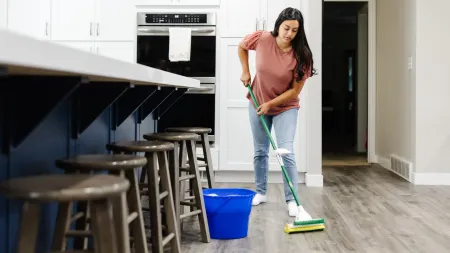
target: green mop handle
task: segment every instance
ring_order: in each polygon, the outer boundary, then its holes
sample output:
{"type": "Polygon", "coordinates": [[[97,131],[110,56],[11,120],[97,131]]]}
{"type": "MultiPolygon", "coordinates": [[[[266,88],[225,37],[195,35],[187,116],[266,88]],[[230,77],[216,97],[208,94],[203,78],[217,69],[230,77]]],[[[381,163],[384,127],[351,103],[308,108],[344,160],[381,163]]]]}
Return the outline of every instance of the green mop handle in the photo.
{"type": "MultiPolygon", "coordinates": [[[[301,206],[297,196],[296,192],[294,191],[292,183],[287,173],[283,163],[280,156],[277,152],[277,157],[279,160],[281,164],[282,171],[288,183],[290,189],[293,195],[296,202],[297,206],[301,206]]],[[[273,140],[270,132],[266,123],[264,119],[264,115],[260,115],[260,119],[269,138],[272,147],[274,151],[278,150],[273,140]]],[[[255,96],[253,92],[250,84],[248,84],[247,87],[250,94],[255,105],[255,108],[259,107],[258,103],[255,96]]]]}

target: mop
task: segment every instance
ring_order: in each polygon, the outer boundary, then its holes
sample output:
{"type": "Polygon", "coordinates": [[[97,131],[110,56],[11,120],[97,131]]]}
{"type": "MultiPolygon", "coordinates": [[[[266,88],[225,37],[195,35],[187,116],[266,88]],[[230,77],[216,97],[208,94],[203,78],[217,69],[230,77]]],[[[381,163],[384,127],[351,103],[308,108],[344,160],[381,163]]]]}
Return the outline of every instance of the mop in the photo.
{"type": "MultiPolygon", "coordinates": [[[[323,218],[317,218],[313,219],[306,211],[300,203],[297,195],[293,188],[292,183],[287,173],[281,156],[291,153],[288,149],[278,148],[277,147],[273,140],[269,129],[264,119],[264,115],[260,115],[260,119],[267,134],[269,138],[272,147],[276,154],[277,159],[282,169],[283,174],[287,182],[296,202],[298,208],[298,212],[295,219],[293,223],[289,223],[285,225],[284,232],[289,234],[299,232],[313,231],[325,229],[324,220],[323,218]]],[[[259,106],[250,84],[247,87],[256,108],[259,106]]]]}

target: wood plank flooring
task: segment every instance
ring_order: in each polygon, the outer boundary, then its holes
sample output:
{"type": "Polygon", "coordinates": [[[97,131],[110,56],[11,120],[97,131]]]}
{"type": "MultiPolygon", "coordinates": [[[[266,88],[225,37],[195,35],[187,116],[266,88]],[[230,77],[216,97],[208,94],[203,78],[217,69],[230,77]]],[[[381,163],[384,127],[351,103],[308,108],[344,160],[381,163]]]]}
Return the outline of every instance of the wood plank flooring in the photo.
{"type": "MultiPolygon", "coordinates": [[[[227,241],[213,240],[209,244],[201,243],[197,221],[188,222],[182,234],[182,250],[187,253],[213,252],[240,253],[256,252],[260,253],[295,252],[315,253],[324,252],[343,253],[347,252],[370,253],[410,253],[449,252],[450,246],[450,187],[436,186],[414,186],[377,165],[361,167],[356,166],[346,167],[334,167],[324,168],[324,188],[308,188],[302,185],[300,189],[300,199],[308,212],[314,217],[324,217],[326,224],[325,231],[286,235],[283,231],[284,224],[294,220],[287,215],[287,208],[284,202],[282,184],[270,184],[269,189],[268,202],[253,208],[249,226],[249,234],[247,238],[227,241]]],[[[231,184],[220,184],[219,187],[241,187],[253,189],[253,185],[231,184]]]]}

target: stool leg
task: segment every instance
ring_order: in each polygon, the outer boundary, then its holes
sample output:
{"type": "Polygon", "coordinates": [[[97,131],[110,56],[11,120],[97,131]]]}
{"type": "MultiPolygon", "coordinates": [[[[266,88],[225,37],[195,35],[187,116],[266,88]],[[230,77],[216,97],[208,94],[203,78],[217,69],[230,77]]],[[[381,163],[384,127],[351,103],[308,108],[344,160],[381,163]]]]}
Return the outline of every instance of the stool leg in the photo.
{"type": "Polygon", "coordinates": [[[215,181],[213,168],[212,159],[210,151],[210,146],[208,136],[208,134],[205,133],[201,134],[201,135],[203,154],[205,159],[206,165],[206,171],[208,183],[208,187],[210,188],[214,188],[215,186],[215,181]]]}
{"type": "Polygon", "coordinates": [[[136,212],[137,216],[131,223],[131,233],[134,238],[135,249],[136,247],[135,253],[148,253],[147,241],[145,232],[143,215],[141,202],[141,198],[139,184],[136,173],[136,170],[127,170],[125,173],[127,178],[130,182],[130,188],[128,196],[128,206],[130,215],[131,214],[136,212]]]}
{"type": "Polygon", "coordinates": [[[61,252],[65,251],[67,246],[67,238],[65,235],[68,230],[69,230],[70,226],[71,214],[72,214],[73,202],[60,202],[58,208],[58,212],[55,227],[52,246],[52,251],[56,251],[61,252]]]}
{"type": "Polygon", "coordinates": [[[190,168],[193,174],[195,172],[195,178],[191,179],[193,182],[193,190],[195,198],[196,206],[200,211],[198,214],[198,216],[201,232],[203,242],[207,243],[210,242],[210,236],[208,223],[206,215],[203,195],[202,188],[200,180],[199,170],[197,162],[196,155],[195,140],[191,140],[187,142],[187,148],[189,159],[190,168]]]}
{"type": "Polygon", "coordinates": [[[119,253],[117,249],[116,233],[113,225],[113,221],[111,203],[106,198],[101,200],[95,200],[90,203],[91,213],[93,239],[94,243],[94,248],[96,253],[119,253]]]}
{"type": "Polygon", "coordinates": [[[22,209],[22,215],[20,228],[20,232],[18,244],[17,253],[26,253],[35,252],[37,236],[39,227],[40,209],[40,204],[36,203],[24,202],[22,209]]]}
{"type": "Polygon", "coordinates": [[[173,193],[171,184],[170,179],[170,175],[168,166],[168,162],[166,152],[158,152],[159,169],[161,180],[162,188],[164,192],[168,192],[168,195],[164,199],[165,212],[166,216],[167,228],[169,236],[173,235],[171,242],[171,253],[177,253],[181,252],[179,226],[178,226],[180,218],[176,216],[176,212],[174,203],[173,198],[173,193]]]}
{"type": "Polygon", "coordinates": [[[168,152],[169,160],[169,166],[171,173],[170,172],[172,190],[173,196],[173,201],[175,206],[175,210],[176,216],[179,221],[180,225],[178,228],[180,233],[181,233],[181,221],[180,216],[182,212],[181,210],[180,201],[181,196],[180,195],[180,184],[179,177],[180,179],[180,174],[179,165],[180,167],[179,158],[179,150],[180,146],[178,142],[174,142],[174,148],[173,150],[168,152]]]}
{"type": "Polygon", "coordinates": [[[156,153],[146,154],[148,160],[147,164],[147,168],[148,178],[147,177],[148,185],[150,217],[151,234],[152,246],[152,253],[162,253],[163,251],[162,225],[162,220],[160,200],[160,196],[158,179],[157,160],[156,153]]]}
{"type": "Polygon", "coordinates": [[[117,245],[119,252],[130,253],[130,241],[125,239],[129,237],[130,233],[129,232],[129,225],[127,221],[128,215],[127,201],[127,197],[125,194],[121,194],[120,196],[112,198],[113,211],[114,223],[116,233],[116,237],[117,245]]]}

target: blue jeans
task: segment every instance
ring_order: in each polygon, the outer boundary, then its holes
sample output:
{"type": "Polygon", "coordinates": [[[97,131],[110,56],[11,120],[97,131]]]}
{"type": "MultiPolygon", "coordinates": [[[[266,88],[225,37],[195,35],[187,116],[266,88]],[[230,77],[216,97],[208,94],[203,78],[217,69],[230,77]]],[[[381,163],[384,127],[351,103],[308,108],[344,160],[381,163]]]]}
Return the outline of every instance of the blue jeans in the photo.
{"type": "MultiPolygon", "coordinates": [[[[276,138],[278,148],[284,148],[290,151],[291,153],[282,157],[287,173],[290,178],[296,193],[298,192],[298,173],[294,154],[293,145],[296,130],[298,113],[298,109],[294,108],[286,111],[274,116],[266,115],[264,116],[268,129],[271,130],[273,125],[274,127],[276,138]]],[[[249,116],[251,128],[253,136],[254,150],[254,168],[255,174],[256,192],[265,195],[267,191],[267,181],[269,154],[269,150],[272,149],[269,138],[266,133],[264,128],[256,111],[251,102],[249,105],[249,116]]],[[[288,202],[294,199],[289,187],[283,174],[285,200],[288,202]]]]}

